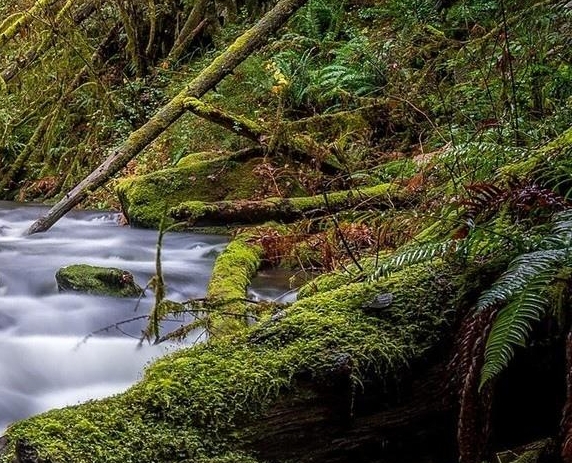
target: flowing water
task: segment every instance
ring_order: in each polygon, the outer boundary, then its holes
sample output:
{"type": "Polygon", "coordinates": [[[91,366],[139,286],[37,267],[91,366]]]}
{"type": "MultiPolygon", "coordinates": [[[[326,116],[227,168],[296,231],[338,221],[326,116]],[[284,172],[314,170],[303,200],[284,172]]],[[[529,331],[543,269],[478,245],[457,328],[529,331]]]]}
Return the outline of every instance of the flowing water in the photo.
{"type": "MultiPolygon", "coordinates": [[[[120,268],[132,272],[139,285],[144,287],[154,273],[157,232],[117,226],[115,214],[82,212],[69,214],[46,233],[24,237],[24,231],[46,209],[0,202],[0,435],[12,421],[46,410],[112,394],[125,389],[140,377],[143,368],[152,358],[163,354],[173,346],[138,346],[138,342],[130,336],[138,337],[145,322],[141,321],[121,325],[122,333],[115,329],[100,332],[83,342],[85,336],[106,326],[139,315],[147,314],[154,295],[148,290],[135,314],[136,299],[118,299],[71,293],[58,293],[54,275],[61,266],[78,263],[120,268]]],[[[165,235],[162,257],[163,270],[168,289],[167,298],[180,301],[203,296],[216,254],[223,249],[226,239],[221,237],[178,233],[165,235]]]]}

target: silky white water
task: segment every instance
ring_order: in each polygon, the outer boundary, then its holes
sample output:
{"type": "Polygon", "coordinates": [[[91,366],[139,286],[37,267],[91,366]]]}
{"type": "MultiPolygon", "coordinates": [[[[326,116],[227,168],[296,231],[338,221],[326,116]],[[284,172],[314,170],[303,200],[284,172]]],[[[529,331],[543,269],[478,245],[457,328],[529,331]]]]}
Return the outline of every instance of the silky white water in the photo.
{"type": "MultiPolygon", "coordinates": [[[[46,233],[24,236],[25,229],[46,209],[0,201],[0,435],[11,422],[49,409],[117,393],[125,389],[139,378],[145,364],[174,346],[138,346],[137,338],[144,324],[144,320],[120,326],[126,335],[114,329],[99,333],[82,343],[85,336],[106,326],[148,312],[154,294],[148,290],[135,314],[136,299],[119,299],[71,293],[58,293],[54,275],[61,266],[80,263],[119,268],[132,272],[138,285],[144,287],[155,272],[155,253],[157,232],[117,226],[115,214],[82,212],[69,214],[46,233]]],[[[170,299],[179,301],[203,296],[216,254],[223,249],[226,239],[221,237],[176,233],[166,234],[162,252],[162,265],[170,299]]]]}

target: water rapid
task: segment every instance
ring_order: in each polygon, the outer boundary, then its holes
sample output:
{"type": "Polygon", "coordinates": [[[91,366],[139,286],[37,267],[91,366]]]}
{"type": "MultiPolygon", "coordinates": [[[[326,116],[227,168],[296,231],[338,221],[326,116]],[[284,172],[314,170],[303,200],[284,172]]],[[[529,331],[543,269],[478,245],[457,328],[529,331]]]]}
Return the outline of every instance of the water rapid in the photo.
{"type": "MultiPolygon", "coordinates": [[[[79,263],[120,268],[132,272],[138,285],[145,286],[155,271],[154,265],[157,231],[118,227],[114,213],[75,212],[68,215],[47,232],[31,236],[24,236],[24,230],[46,209],[39,207],[0,202],[0,435],[12,421],[49,409],[109,395],[124,390],[140,376],[145,364],[174,346],[138,346],[137,338],[145,322],[141,321],[120,326],[123,332],[113,329],[100,332],[83,342],[85,336],[104,327],[148,312],[153,295],[149,290],[135,314],[136,299],[120,299],[58,292],[54,276],[59,267],[79,263]]],[[[166,234],[162,254],[162,265],[170,299],[182,301],[192,297],[203,297],[216,254],[223,249],[226,239],[221,237],[176,233],[166,234]]]]}

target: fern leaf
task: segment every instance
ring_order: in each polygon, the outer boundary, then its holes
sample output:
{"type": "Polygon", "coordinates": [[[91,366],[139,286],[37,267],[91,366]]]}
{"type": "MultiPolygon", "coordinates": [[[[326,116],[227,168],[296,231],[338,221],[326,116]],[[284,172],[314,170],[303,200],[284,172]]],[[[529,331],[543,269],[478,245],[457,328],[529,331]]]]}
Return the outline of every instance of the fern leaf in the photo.
{"type": "Polygon", "coordinates": [[[547,281],[552,281],[557,271],[556,267],[551,269],[542,273],[513,300],[499,312],[494,322],[486,344],[485,355],[485,361],[481,373],[480,389],[487,382],[499,374],[508,364],[513,357],[515,346],[525,346],[527,340],[532,329],[532,322],[539,321],[551,303],[546,291],[547,281]]]}
{"type": "Polygon", "coordinates": [[[567,252],[562,249],[553,249],[551,250],[540,250],[524,254],[514,259],[505,273],[493,284],[491,288],[482,293],[476,305],[476,310],[482,310],[495,304],[506,302],[523,289],[534,279],[538,277],[542,272],[550,271],[561,264],[567,252]]]}
{"type": "Polygon", "coordinates": [[[427,243],[414,248],[405,250],[393,256],[389,259],[381,264],[373,273],[370,277],[370,282],[383,277],[387,277],[392,273],[408,266],[428,261],[436,257],[444,255],[452,249],[456,247],[458,241],[452,240],[438,243],[427,243]]]}

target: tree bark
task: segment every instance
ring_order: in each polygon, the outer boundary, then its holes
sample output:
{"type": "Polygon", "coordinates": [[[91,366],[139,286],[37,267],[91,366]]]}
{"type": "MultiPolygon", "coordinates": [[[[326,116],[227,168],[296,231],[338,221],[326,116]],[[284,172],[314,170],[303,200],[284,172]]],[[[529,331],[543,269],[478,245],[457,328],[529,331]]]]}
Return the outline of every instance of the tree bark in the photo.
{"type": "Polygon", "coordinates": [[[89,196],[90,192],[105,184],[112,176],[118,172],[131,160],[183,115],[186,110],[184,100],[190,97],[199,98],[232,72],[234,68],[264,44],[272,33],[276,32],[307,0],[281,0],[275,7],[260,20],[257,24],[242,35],[193,80],[174,98],[143,126],[134,132],[98,167],[73,189],[43,217],[39,219],[29,228],[28,233],[31,234],[44,231],[48,229],[77,204],[89,196]]]}
{"type": "Polygon", "coordinates": [[[231,114],[193,97],[188,97],[184,103],[186,108],[194,114],[209,121],[219,125],[262,146],[268,151],[274,151],[284,150],[290,153],[294,158],[302,160],[309,160],[325,171],[335,172],[340,169],[340,164],[330,152],[308,135],[293,133],[282,134],[279,130],[274,132],[267,126],[240,115],[231,114]]]}
{"type": "Polygon", "coordinates": [[[202,29],[207,22],[204,18],[207,6],[208,0],[197,0],[194,5],[177,38],[168,56],[167,61],[173,63],[179,60],[179,59],[187,47],[202,29]]]}
{"type": "Polygon", "coordinates": [[[255,452],[263,461],[282,461],[286,460],[327,463],[345,463],[349,461],[412,461],[425,459],[429,456],[438,458],[453,453],[454,444],[448,432],[454,423],[454,405],[446,390],[447,369],[442,363],[426,368],[419,365],[413,378],[402,382],[400,394],[388,394],[384,397],[378,390],[383,386],[371,384],[364,385],[364,392],[353,391],[349,380],[342,375],[330,377],[330,387],[315,388],[309,382],[304,393],[299,392],[294,396],[286,396],[276,404],[256,423],[244,429],[244,448],[255,452]]]}
{"type": "Polygon", "coordinates": [[[177,220],[186,221],[189,226],[206,226],[236,224],[257,224],[273,220],[285,223],[292,222],[307,217],[317,217],[340,211],[344,209],[387,208],[392,207],[402,201],[402,191],[387,184],[383,184],[373,187],[336,192],[321,196],[294,198],[270,198],[258,201],[239,200],[208,203],[195,201],[186,202],[171,211],[171,215],[177,220]]]}
{"type": "Polygon", "coordinates": [[[223,111],[194,97],[188,97],[184,102],[186,108],[194,114],[198,116],[223,127],[233,132],[238,135],[243,136],[258,143],[263,143],[263,138],[268,135],[268,130],[262,125],[243,116],[232,114],[223,111]]]}

